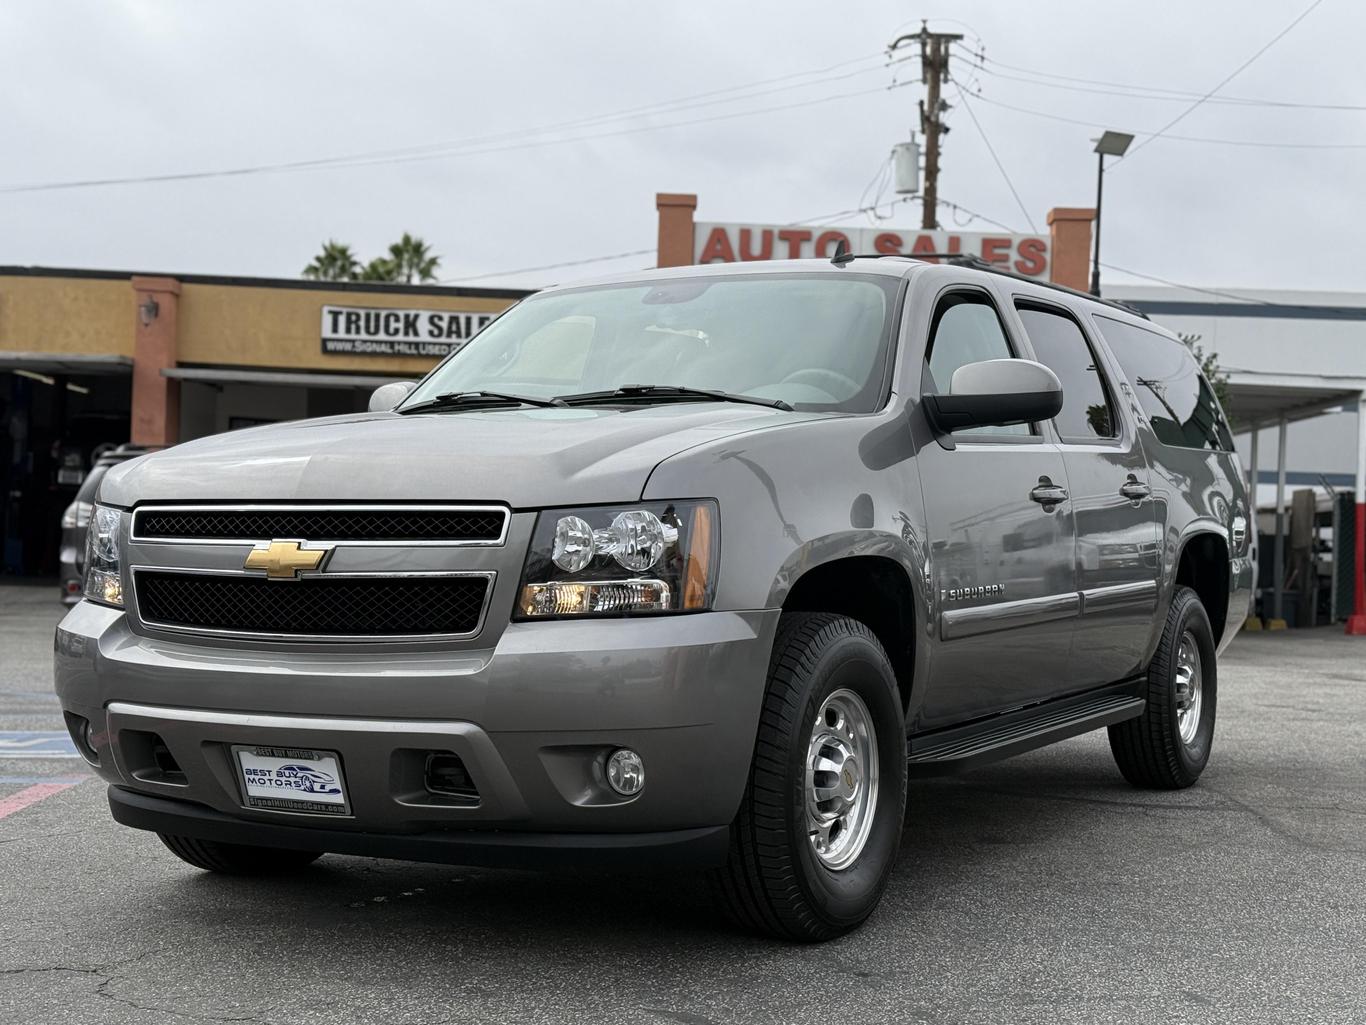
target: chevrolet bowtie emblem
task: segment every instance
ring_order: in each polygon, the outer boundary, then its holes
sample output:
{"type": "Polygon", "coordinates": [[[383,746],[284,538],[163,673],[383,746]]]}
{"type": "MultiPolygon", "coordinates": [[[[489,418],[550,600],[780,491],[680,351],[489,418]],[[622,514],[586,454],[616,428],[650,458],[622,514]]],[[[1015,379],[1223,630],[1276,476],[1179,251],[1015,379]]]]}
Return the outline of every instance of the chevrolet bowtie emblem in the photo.
{"type": "Polygon", "coordinates": [[[268,579],[297,579],[300,572],[319,569],[330,549],[304,549],[301,542],[293,541],[273,540],[268,545],[255,548],[248,556],[243,567],[248,570],[264,570],[268,579]]]}

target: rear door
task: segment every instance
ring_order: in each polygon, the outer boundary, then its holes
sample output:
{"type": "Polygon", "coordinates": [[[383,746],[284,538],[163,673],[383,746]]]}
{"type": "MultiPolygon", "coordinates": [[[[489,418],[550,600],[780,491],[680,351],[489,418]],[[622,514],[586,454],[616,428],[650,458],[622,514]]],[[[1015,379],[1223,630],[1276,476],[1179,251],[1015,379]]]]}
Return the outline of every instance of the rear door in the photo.
{"type": "Polygon", "coordinates": [[[1131,419],[1121,411],[1118,395],[1097,355],[1096,343],[1068,308],[1045,300],[1017,297],[1014,305],[1036,359],[1053,369],[1063,386],[1064,406],[1053,422],[1065,464],[1076,533],[1076,572],[1081,606],[1066,674],[1054,680],[1049,697],[1119,680],[1140,670],[1158,595],[1159,540],[1147,462],[1131,419]]]}
{"type": "MultiPolygon", "coordinates": [[[[1066,669],[1079,602],[1075,582],[1074,524],[1063,455],[1044,427],[1023,425],[959,430],[945,442],[922,445],[917,455],[929,537],[933,628],[937,639],[919,726],[929,728],[1032,703],[1053,690],[1066,669]]],[[[1025,355],[1011,338],[993,295],[980,287],[956,286],[939,294],[931,323],[921,385],[922,393],[947,393],[954,370],[969,362],[1025,355]]]]}

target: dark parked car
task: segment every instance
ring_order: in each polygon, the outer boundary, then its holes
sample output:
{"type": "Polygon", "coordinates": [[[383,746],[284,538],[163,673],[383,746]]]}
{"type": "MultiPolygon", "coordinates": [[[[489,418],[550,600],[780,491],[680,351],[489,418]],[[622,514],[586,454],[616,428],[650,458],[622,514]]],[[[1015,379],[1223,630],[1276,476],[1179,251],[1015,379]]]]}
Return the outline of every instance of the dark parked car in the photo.
{"type": "Polygon", "coordinates": [[[93,517],[86,594],[56,633],[56,687],[76,744],[107,783],[116,820],[157,833],[180,858],[203,869],[244,874],[297,868],[328,852],[493,865],[711,866],[722,902],[746,927],[806,941],[850,931],[874,909],[896,863],[910,774],[955,771],[1104,727],[1121,774],[1140,788],[1191,786],[1211,756],[1218,656],[1245,618],[1253,578],[1246,483],[1217,399],[1181,340],[1122,306],[978,267],[842,256],[837,259],[662,270],[540,292],[506,312],[414,388],[386,384],[367,412],[201,439],[108,471],[93,517]],[[335,777],[338,793],[306,794],[278,782],[285,762],[335,777]]]}
{"type": "Polygon", "coordinates": [[[61,521],[60,571],[61,575],[61,602],[73,606],[83,595],[84,569],[88,527],[98,488],[108,468],[153,450],[146,447],[123,444],[108,450],[96,458],[93,466],[82,482],[77,494],[64,512],[61,521]]]}

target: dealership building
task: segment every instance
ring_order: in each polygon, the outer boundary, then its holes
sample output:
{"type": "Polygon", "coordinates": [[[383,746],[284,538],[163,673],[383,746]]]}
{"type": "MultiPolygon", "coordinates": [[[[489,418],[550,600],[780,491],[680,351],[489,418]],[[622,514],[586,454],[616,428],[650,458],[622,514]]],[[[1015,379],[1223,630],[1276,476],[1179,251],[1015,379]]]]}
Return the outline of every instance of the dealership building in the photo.
{"type": "Polygon", "coordinates": [[[3,571],[26,574],[56,573],[56,525],[99,449],[125,442],[159,447],[221,431],[278,421],[364,410],[371,391],[381,383],[420,376],[525,291],[389,285],[14,267],[0,267],[0,477],[3,571]]]}
{"type": "MultiPolygon", "coordinates": [[[[418,377],[525,291],[0,267],[0,482],[3,486],[3,570],[14,573],[54,573],[55,526],[98,447],[122,441],[163,446],[240,426],[363,410],[371,389],[388,381],[418,377]]],[[[1342,534],[1342,499],[1365,479],[1359,409],[1366,382],[1366,294],[1112,285],[1104,295],[1128,303],[1217,357],[1244,466],[1255,466],[1263,535],[1277,535],[1277,510],[1289,510],[1296,489],[1315,491],[1316,540],[1342,534]]],[[[699,220],[694,194],[658,194],[658,266],[832,256],[841,244],[850,252],[938,259],[969,255],[1023,276],[1085,290],[1089,281],[1094,210],[1060,207],[1048,212],[1046,233],[919,231],[881,225],[791,225],[699,220]]],[[[1344,615],[1343,596],[1334,562],[1335,617],[1344,615]]]]}

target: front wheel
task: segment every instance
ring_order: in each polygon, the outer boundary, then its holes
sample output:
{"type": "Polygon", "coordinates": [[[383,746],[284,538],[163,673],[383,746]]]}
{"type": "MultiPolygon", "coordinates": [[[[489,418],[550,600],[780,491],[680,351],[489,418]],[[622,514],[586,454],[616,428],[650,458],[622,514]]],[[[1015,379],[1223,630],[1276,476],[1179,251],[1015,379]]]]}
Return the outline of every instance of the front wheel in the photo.
{"type": "Polygon", "coordinates": [[[1125,778],[1135,786],[1158,789],[1180,789],[1193,785],[1210,758],[1215,723],[1217,692],[1216,644],[1208,617],[1196,591],[1184,586],[1176,587],[1159,645],[1147,672],[1146,709],[1141,716],[1109,727],[1109,739],[1114,759],[1125,778]]]}
{"type": "Polygon", "coordinates": [[[902,828],[907,780],[904,717],[894,672],[882,645],[864,624],[833,614],[788,613],[780,621],[747,790],[732,828],[729,862],[713,876],[722,904],[734,920],[745,928],[782,938],[809,942],[834,938],[860,925],[874,909],[894,867],[902,828]]]}

